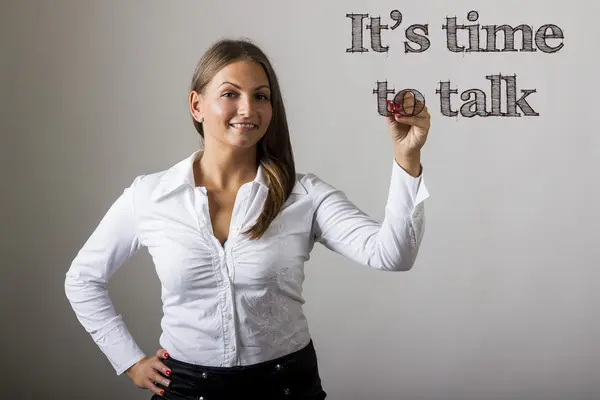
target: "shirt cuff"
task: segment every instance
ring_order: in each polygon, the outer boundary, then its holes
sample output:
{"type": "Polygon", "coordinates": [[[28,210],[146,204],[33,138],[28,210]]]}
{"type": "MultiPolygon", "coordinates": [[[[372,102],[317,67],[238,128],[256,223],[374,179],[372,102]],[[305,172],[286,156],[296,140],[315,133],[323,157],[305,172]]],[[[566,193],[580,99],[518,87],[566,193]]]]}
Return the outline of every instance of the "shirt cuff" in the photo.
{"type": "Polygon", "coordinates": [[[122,322],[107,333],[96,342],[99,347],[108,359],[115,370],[117,375],[120,375],[137,362],[147,356],[132,338],[126,326],[122,322]]]}
{"type": "Polygon", "coordinates": [[[404,207],[408,214],[412,215],[418,205],[430,197],[430,195],[425,184],[423,174],[423,167],[421,173],[418,177],[414,177],[409,174],[393,159],[393,163],[388,201],[388,205],[392,208],[404,207]]]}

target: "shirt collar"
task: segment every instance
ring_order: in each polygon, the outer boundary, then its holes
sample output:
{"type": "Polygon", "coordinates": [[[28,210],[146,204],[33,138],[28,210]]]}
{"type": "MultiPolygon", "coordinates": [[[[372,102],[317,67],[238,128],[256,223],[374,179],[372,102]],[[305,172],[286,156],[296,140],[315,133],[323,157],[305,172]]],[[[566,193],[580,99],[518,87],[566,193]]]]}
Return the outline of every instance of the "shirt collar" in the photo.
{"type": "MultiPolygon", "coordinates": [[[[164,172],[152,194],[152,200],[158,201],[166,196],[183,187],[187,186],[194,187],[195,183],[193,171],[193,164],[197,158],[202,152],[202,150],[197,150],[189,156],[171,167],[164,172]]],[[[259,164],[256,176],[253,183],[261,186],[268,190],[268,185],[263,166],[259,164]]],[[[306,194],[307,192],[302,184],[297,179],[291,193],[306,194]]]]}

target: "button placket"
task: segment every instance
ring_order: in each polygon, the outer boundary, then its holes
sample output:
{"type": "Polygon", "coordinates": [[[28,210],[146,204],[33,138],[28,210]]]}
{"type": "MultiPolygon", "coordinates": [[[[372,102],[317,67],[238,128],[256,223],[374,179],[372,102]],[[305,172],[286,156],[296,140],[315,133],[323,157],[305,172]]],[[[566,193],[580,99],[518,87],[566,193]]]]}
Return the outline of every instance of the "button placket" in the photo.
{"type": "Polygon", "coordinates": [[[223,328],[227,339],[224,344],[226,351],[226,365],[232,365],[232,360],[235,360],[236,356],[235,354],[236,350],[235,345],[237,342],[237,333],[235,325],[235,307],[231,282],[228,282],[223,293],[223,300],[225,305],[223,319],[224,324],[223,328]]]}
{"type": "MultiPolygon", "coordinates": [[[[236,356],[237,331],[235,324],[235,304],[233,282],[234,272],[235,268],[231,260],[231,247],[227,246],[225,257],[223,261],[226,266],[228,274],[228,280],[225,290],[226,301],[230,304],[226,307],[225,324],[229,332],[231,341],[227,345],[229,348],[230,356],[230,360],[235,360],[236,356]]],[[[229,243],[232,238],[227,240],[229,243]]],[[[231,361],[228,363],[231,365],[231,361]]]]}

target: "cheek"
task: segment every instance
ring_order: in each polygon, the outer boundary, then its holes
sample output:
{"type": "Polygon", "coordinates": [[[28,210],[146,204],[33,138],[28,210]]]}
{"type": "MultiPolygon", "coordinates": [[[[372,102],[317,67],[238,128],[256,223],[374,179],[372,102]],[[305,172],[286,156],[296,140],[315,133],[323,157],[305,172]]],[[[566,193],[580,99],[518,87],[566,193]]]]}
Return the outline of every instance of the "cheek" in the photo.
{"type": "Polygon", "coordinates": [[[236,109],[233,103],[225,101],[217,102],[212,103],[211,108],[210,106],[211,113],[215,118],[226,122],[230,120],[236,114],[236,109]]]}
{"type": "Polygon", "coordinates": [[[260,110],[261,118],[264,123],[268,123],[272,118],[272,109],[270,105],[266,105],[260,110]]]}

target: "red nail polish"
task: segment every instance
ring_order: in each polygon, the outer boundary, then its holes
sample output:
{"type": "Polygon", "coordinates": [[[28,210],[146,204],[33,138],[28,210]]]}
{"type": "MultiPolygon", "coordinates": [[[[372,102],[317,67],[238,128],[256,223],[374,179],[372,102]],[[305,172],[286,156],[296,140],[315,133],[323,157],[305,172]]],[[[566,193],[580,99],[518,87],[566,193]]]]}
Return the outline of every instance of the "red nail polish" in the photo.
{"type": "Polygon", "coordinates": [[[167,376],[170,376],[171,375],[171,371],[170,370],[166,370],[166,372],[165,372],[167,376]]]}
{"type": "Polygon", "coordinates": [[[165,359],[166,358],[170,357],[169,356],[169,355],[166,351],[164,354],[165,359]]]}
{"type": "Polygon", "coordinates": [[[160,393],[161,396],[165,395],[164,394],[164,390],[161,390],[160,393]]]}

